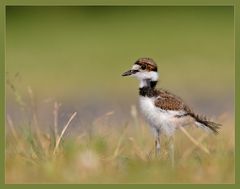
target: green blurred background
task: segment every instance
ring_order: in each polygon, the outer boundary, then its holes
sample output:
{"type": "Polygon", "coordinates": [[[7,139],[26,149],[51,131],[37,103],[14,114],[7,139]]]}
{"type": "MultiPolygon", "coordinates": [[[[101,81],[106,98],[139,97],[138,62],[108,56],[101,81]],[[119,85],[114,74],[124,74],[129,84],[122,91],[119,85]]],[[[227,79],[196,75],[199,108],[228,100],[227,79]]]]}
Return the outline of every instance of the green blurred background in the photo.
{"type": "MultiPolygon", "coordinates": [[[[122,6],[116,7],[107,6],[57,7],[17,7],[11,6],[7,8],[6,25],[6,65],[7,77],[14,80],[16,74],[19,79],[16,85],[22,94],[26,96],[27,86],[31,86],[38,99],[47,99],[51,98],[71,104],[76,107],[82,107],[82,111],[91,104],[91,108],[99,111],[103,109],[108,111],[122,107],[121,111],[129,108],[130,104],[137,104],[138,81],[131,78],[122,78],[121,73],[127,70],[140,57],[152,57],[158,64],[160,75],[160,82],[158,86],[169,90],[180,96],[194,108],[208,114],[214,115],[226,112],[233,113],[234,101],[234,14],[233,7],[169,7],[161,6],[127,7],[122,6]]],[[[13,106],[14,99],[8,87],[7,90],[7,107],[13,106]]]]}
{"type": "Polygon", "coordinates": [[[234,183],[234,79],[234,7],[212,6],[204,7],[130,6],[114,7],[108,6],[40,7],[8,6],[6,13],[6,130],[6,183],[166,183],[234,183]],[[153,139],[148,127],[132,105],[138,105],[138,81],[133,78],[124,78],[120,75],[130,68],[139,57],[151,57],[157,62],[160,73],[160,81],[158,85],[182,97],[197,113],[204,114],[209,118],[223,125],[218,136],[206,135],[200,130],[189,128],[189,134],[209,149],[210,154],[206,155],[194,146],[183,133],[178,132],[175,139],[176,169],[172,169],[167,159],[167,138],[163,139],[161,157],[157,161],[146,159],[153,144],[153,139]],[[74,112],[78,112],[62,137],[57,156],[53,154],[56,138],[74,112]],[[62,104],[58,112],[54,107],[55,100],[62,104]]]}

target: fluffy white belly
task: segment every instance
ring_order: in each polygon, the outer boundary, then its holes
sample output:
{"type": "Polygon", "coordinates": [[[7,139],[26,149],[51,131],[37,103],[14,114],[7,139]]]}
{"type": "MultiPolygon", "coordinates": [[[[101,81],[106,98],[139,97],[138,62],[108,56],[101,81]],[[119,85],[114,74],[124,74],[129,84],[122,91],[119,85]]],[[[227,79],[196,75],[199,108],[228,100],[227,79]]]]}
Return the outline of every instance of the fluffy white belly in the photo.
{"type": "Polygon", "coordinates": [[[155,98],[144,97],[140,97],[140,108],[146,120],[150,125],[152,127],[158,129],[165,134],[169,136],[173,134],[177,126],[176,122],[176,118],[175,116],[180,114],[182,112],[176,111],[167,111],[159,108],[155,106],[154,102],[155,98]]]}

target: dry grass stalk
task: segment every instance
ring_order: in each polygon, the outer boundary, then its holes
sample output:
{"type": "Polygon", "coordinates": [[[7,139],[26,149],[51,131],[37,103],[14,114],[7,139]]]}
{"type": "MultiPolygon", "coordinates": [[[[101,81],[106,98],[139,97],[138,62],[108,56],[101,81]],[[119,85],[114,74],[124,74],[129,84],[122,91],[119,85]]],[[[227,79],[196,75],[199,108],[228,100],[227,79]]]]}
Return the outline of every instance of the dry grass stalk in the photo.
{"type": "Polygon", "coordinates": [[[59,109],[61,105],[60,103],[56,102],[54,102],[53,117],[54,115],[54,131],[55,141],[56,139],[55,143],[55,145],[59,136],[58,135],[58,115],[59,109]]]}
{"type": "Polygon", "coordinates": [[[33,115],[33,120],[34,124],[33,125],[35,126],[36,136],[38,140],[39,146],[40,144],[41,149],[43,149],[43,146],[41,134],[38,126],[37,110],[37,107],[35,102],[35,98],[31,87],[29,85],[28,87],[28,93],[31,100],[31,103],[33,115]]]}
{"type": "Polygon", "coordinates": [[[118,141],[117,146],[114,151],[113,158],[114,159],[117,157],[120,151],[120,149],[124,135],[122,135],[118,141]]]}
{"type": "MultiPolygon", "coordinates": [[[[191,147],[184,152],[184,155],[183,153],[181,160],[180,158],[180,163],[182,163],[186,158],[190,156],[191,153],[195,150],[197,146],[193,146],[191,147]]],[[[207,138],[208,134],[206,133],[204,134],[198,139],[198,143],[202,143],[205,138],[207,138]]]]}
{"type": "Polygon", "coordinates": [[[19,147],[19,151],[24,152],[25,149],[23,143],[21,139],[22,138],[18,136],[20,135],[18,135],[12,120],[10,115],[7,114],[7,119],[8,125],[12,134],[14,139],[15,139],[16,143],[16,147],[17,146],[19,147]]]}
{"type": "Polygon", "coordinates": [[[18,137],[19,138],[17,133],[13,124],[13,122],[10,116],[10,115],[7,114],[7,122],[11,131],[12,134],[15,140],[18,141],[18,137]]]}
{"type": "Polygon", "coordinates": [[[120,148],[122,144],[122,142],[125,136],[128,126],[126,126],[123,131],[119,139],[116,147],[113,154],[112,158],[115,159],[119,154],[121,150],[120,149],[120,148]]]}
{"type": "Polygon", "coordinates": [[[133,147],[135,151],[134,150],[135,153],[141,160],[146,161],[147,159],[146,160],[146,155],[144,154],[139,146],[134,139],[135,138],[129,137],[128,139],[132,142],[133,146],[133,147]]]}
{"type": "Polygon", "coordinates": [[[182,128],[184,127],[179,127],[182,132],[190,139],[191,142],[192,140],[193,144],[194,144],[198,147],[203,151],[208,154],[210,154],[209,150],[205,147],[198,141],[193,138],[186,130],[187,129],[182,128]]]}
{"type": "Polygon", "coordinates": [[[61,139],[62,139],[63,135],[70,124],[71,122],[74,118],[76,116],[77,112],[74,112],[72,115],[63,129],[60,135],[57,140],[53,153],[54,154],[56,154],[56,152],[60,143],[61,139]]]}
{"type": "Polygon", "coordinates": [[[93,122],[94,125],[100,124],[104,124],[100,122],[106,121],[106,119],[113,115],[114,115],[115,112],[113,111],[109,111],[111,112],[108,112],[103,115],[97,117],[93,122]]]}

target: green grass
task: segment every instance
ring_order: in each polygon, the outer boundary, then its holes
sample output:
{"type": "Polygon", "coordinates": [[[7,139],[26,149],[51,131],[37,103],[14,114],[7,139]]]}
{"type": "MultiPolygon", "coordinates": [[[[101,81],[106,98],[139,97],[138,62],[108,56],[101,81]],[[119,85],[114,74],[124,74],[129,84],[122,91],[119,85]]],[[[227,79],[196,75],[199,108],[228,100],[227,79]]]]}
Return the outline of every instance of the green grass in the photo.
{"type": "MultiPolygon", "coordinates": [[[[152,155],[148,155],[153,148],[154,140],[148,127],[142,119],[138,116],[137,112],[132,111],[132,117],[126,125],[108,124],[107,120],[111,120],[112,113],[110,112],[97,118],[91,126],[91,130],[86,129],[72,136],[66,134],[75,130],[77,128],[71,128],[71,121],[59,144],[54,153],[56,142],[61,132],[58,127],[58,132],[54,135],[54,126],[49,130],[43,130],[43,125],[36,120],[29,125],[15,125],[12,120],[10,115],[8,115],[7,122],[6,149],[6,183],[234,183],[234,126],[233,119],[230,115],[226,114],[217,119],[224,125],[219,135],[207,134],[203,131],[194,127],[188,127],[188,132],[196,139],[202,138],[201,142],[211,153],[207,154],[194,144],[179,130],[175,137],[175,158],[176,164],[175,169],[171,167],[168,154],[168,139],[163,136],[162,145],[161,158],[157,159],[152,155]]],[[[50,114],[53,110],[47,110],[50,114]]]]}

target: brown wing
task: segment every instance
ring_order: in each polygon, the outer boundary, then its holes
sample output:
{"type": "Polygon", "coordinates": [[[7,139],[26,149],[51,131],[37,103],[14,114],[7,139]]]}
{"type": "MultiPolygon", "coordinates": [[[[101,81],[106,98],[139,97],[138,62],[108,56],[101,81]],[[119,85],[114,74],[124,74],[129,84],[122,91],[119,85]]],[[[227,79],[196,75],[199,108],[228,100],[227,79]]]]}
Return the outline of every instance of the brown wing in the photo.
{"type": "Polygon", "coordinates": [[[190,110],[190,108],[184,104],[184,103],[180,98],[169,92],[164,90],[159,90],[158,92],[158,96],[155,101],[155,105],[160,108],[166,110],[175,110],[175,111],[179,110],[183,110],[187,112],[191,111],[190,110]]]}

